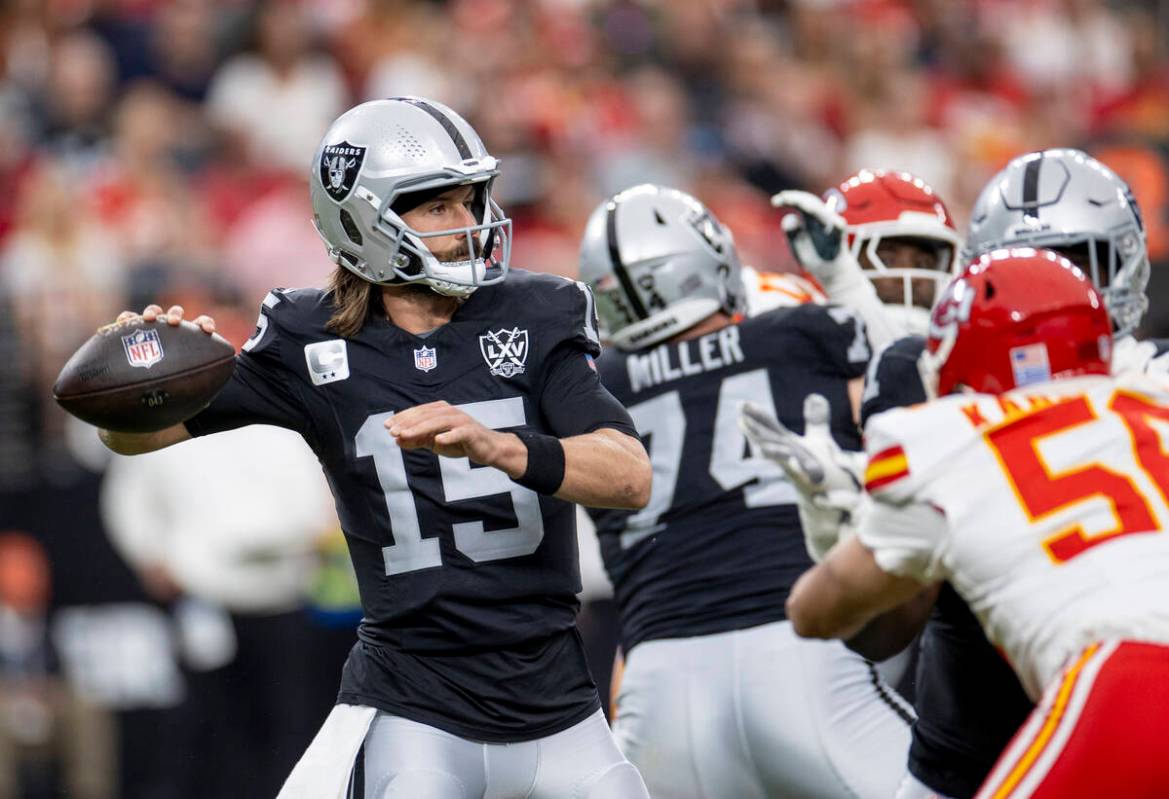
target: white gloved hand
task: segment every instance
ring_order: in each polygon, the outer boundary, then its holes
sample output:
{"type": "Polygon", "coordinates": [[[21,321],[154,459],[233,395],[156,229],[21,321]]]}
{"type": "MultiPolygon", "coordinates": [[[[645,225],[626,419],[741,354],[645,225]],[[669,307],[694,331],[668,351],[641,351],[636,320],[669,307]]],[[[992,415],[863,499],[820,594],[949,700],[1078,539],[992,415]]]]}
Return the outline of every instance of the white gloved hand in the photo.
{"type": "Polygon", "coordinates": [[[794,211],[782,217],[781,226],[800,265],[821,284],[831,301],[855,310],[865,322],[870,343],[874,349],[879,349],[889,342],[906,334],[906,330],[886,313],[872,284],[866,276],[857,259],[845,244],[846,221],[819,197],[806,191],[786,190],[771,196],[771,204],[777,208],[794,211]]]}
{"type": "Polygon", "coordinates": [[[841,278],[850,277],[846,272],[854,272],[861,277],[859,264],[844,245],[847,222],[840,215],[828,207],[822,199],[807,191],[789,190],[780,192],[771,197],[771,204],[777,208],[796,211],[783,216],[781,226],[790,243],[794,254],[802,267],[828,288],[830,284],[837,283],[841,278]]]}
{"type": "Polygon", "coordinates": [[[862,480],[865,458],[864,453],[843,451],[829,433],[830,405],[822,395],[810,394],[804,402],[805,431],[802,436],[790,431],[769,411],[749,400],[740,407],[739,425],[753,447],[764,456],[781,466],[797,490],[799,512],[809,555],[818,563],[840,539],[854,535],[863,502],[862,480]]]}

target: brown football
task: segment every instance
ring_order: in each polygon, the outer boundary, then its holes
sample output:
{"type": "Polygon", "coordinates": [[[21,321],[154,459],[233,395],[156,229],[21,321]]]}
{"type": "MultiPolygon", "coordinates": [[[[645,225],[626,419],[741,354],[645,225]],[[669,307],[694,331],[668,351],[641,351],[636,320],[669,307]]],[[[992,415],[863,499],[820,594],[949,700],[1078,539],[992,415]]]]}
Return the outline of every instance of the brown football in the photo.
{"type": "Polygon", "coordinates": [[[103,327],[73,354],[61,371],[53,388],[54,399],[69,413],[98,427],[121,432],[154,432],[188,419],[206,407],[231,376],[234,366],[234,346],[217,334],[207,334],[187,320],[174,327],[163,322],[147,322],[138,317],[103,327]]]}

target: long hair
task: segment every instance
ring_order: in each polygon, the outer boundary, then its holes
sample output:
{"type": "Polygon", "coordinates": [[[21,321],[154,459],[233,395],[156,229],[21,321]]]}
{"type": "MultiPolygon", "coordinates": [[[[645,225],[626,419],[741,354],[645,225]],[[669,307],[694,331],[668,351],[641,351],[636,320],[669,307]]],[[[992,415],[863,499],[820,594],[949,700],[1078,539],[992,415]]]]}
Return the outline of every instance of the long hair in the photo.
{"type": "Polygon", "coordinates": [[[353,337],[359,332],[371,316],[382,311],[380,290],[378,286],[365,280],[342,266],[338,266],[328,280],[328,289],[332,297],[333,312],[326,326],[328,330],[344,338],[353,337]]]}

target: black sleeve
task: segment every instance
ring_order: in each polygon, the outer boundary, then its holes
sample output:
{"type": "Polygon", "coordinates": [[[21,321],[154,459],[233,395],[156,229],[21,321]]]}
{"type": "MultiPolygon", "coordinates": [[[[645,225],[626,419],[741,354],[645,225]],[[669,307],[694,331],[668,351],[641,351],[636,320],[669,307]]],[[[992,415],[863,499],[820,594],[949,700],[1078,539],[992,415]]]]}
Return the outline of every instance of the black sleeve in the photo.
{"type": "Polygon", "coordinates": [[[869,418],[892,408],[904,407],[924,402],[926,397],[918,368],[918,359],[925,347],[925,338],[918,336],[909,336],[894,341],[882,350],[873,361],[866,375],[864,392],[862,396],[861,415],[861,427],[865,426],[869,418]]]}
{"type": "Polygon", "coordinates": [[[281,355],[282,338],[279,326],[266,299],[255,333],[237,356],[232,377],[220,392],[204,410],[184,423],[194,437],[256,424],[267,424],[287,428],[307,436],[308,416],[292,385],[281,355]]]}
{"type": "Polygon", "coordinates": [[[629,414],[616,398],[602,385],[590,353],[583,351],[573,342],[562,342],[550,355],[544,365],[543,387],[540,398],[540,411],[548,429],[558,437],[568,437],[588,433],[603,428],[612,428],[636,438],[638,434],[629,414]]]}
{"type": "Polygon", "coordinates": [[[872,354],[863,321],[856,313],[845,307],[832,305],[823,306],[809,303],[792,309],[790,318],[797,323],[798,330],[815,345],[812,351],[819,353],[818,361],[821,367],[825,367],[847,379],[859,378],[865,374],[872,354]]]}
{"type": "Polygon", "coordinates": [[[549,275],[541,286],[541,293],[534,300],[544,305],[546,317],[550,320],[549,327],[558,346],[568,343],[595,358],[601,353],[594,296],[591,289],[582,282],[549,275]]]}

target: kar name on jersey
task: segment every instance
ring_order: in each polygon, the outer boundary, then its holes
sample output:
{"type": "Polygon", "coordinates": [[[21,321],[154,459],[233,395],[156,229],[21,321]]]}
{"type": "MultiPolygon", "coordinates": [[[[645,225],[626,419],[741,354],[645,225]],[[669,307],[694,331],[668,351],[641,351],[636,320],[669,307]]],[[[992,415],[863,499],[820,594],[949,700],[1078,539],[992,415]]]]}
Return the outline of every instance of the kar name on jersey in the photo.
{"type": "Polygon", "coordinates": [[[364,616],[342,678],[339,701],[372,706],[478,741],[520,741],[552,734],[589,716],[599,705],[574,625],[579,585],[574,506],[515,484],[504,472],[459,458],[441,458],[426,449],[400,450],[383,425],[394,412],[441,399],[459,407],[489,429],[528,429],[565,438],[609,426],[635,436],[627,414],[600,385],[592,359],[600,354],[591,293],[582,283],[513,269],[506,282],[476,290],[446,324],[424,336],[413,335],[374,315],[355,336],[343,340],[325,329],[332,310],[330,295],[318,290],[276,290],[264,300],[256,333],[239,354],[232,380],[209,407],[186,424],[196,436],[254,423],[274,424],[300,432],[321,462],[332,489],[357,576],[364,616]]]}
{"type": "Polygon", "coordinates": [[[592,510],[606,569],[614,586],[621,619],[624,652],[644,640],[706,635],[782,620],[784,601],[795,579],[810,566],[799,525],[794,490],[776,464],[751,454],[737,421],[741,401],[750,400],[774,408],[779,418],[793,429],[803,430],[803,398],[816,391],[830,398],[834,412],[832,431],[843,448],[859,449],[859,434],[849,411],[848,381],[863,374],[870,354],[861,321],[843,308],[810,304],[770,311],[696,338],[629,353],[611,352],[598,364],[602,382],[628,409],[651,457],[654,475],[650,502],[642,511],[592,510]]]}
{"type": "Polygon", "coordinates": [[[1130,372],[1116,377],[1084,377],[1046,383],[1001,395],[952,395],[926,405],[889,411],[871,419],[866,428],[866,488],[876,501],[858,533],[885,571],[926,581],[948,579],[980,621],[990,641],[1000,647],[1034,700],[1069,661],[1096,640],[1131,639],[1169,643],[1169,538],[1163,531],[1169,515],[1169,471],[1162,428],[1169,419],[1169,387],[1163,379],[1130,372]]]}

